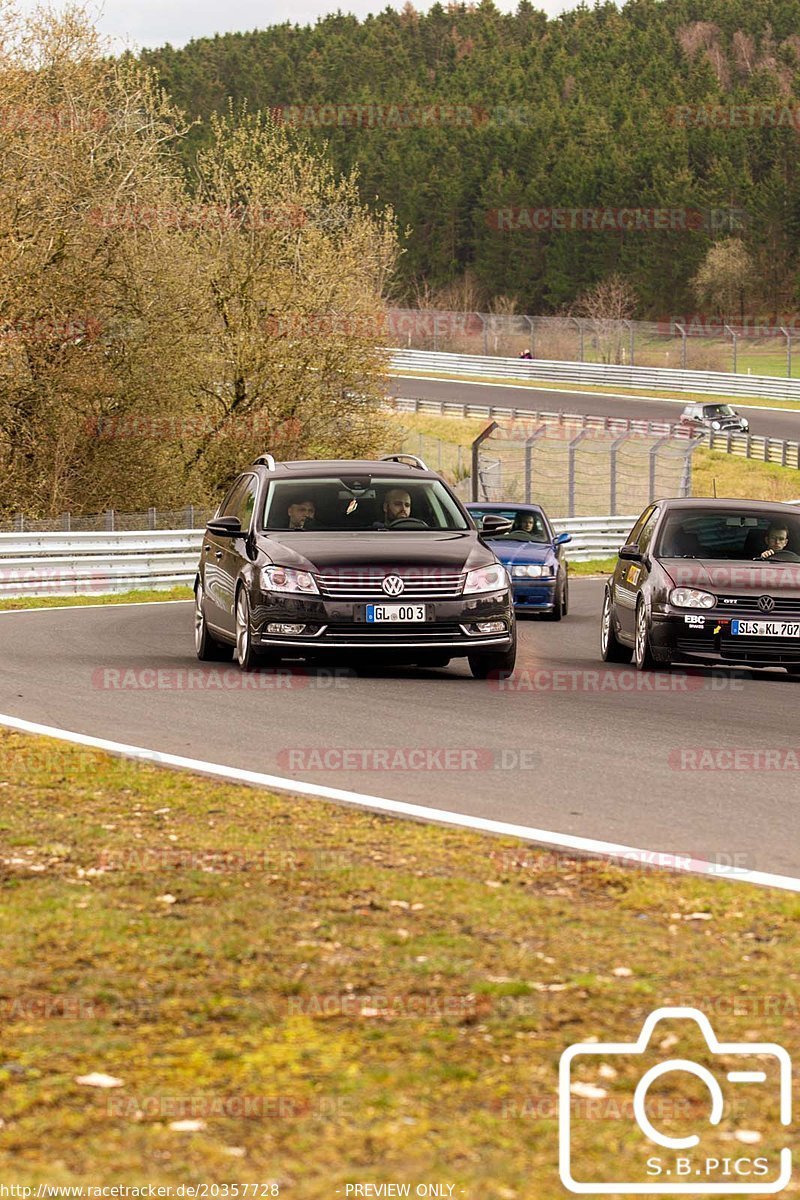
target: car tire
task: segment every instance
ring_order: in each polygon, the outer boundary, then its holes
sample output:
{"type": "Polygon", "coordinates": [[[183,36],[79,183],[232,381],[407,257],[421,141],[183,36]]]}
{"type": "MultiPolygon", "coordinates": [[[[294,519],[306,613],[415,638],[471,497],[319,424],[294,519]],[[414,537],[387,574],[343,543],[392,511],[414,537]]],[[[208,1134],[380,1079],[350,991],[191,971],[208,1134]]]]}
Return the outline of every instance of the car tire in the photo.
{"type": "Polygon", "coordinates": [[[567,611],[568,599],[565,592],[566,584],[560,587],[557,584],[554,600],[553,608],[545,614],[545,619],[551,621],[560,621],[567,611]]]}
{"type": "Polygon", "coordinates": [[[656,667],[656,660],[653,654],[650,642],[647,614],[645,604],[641,601],[637,604],[635,619],[635,644],[633,654],[633,662],[638,671],[650,671],[656,667]]]}
{"type": "Polygon", "coordinates": [[[611,613],[611,594],[606,588],[604,599],[601,621],[601,658],[607,662],[630,663],[633,653],[631,649],[619,642],[614,631],[611,613]]]}
{"type": "Polygon", "coordinates": [[[568,614],[569,610],[569,577],[567,573],[565,577],[562,614],[565,618],[568,614]]]}
{"type": "Polygon", "coordinates": [[[507,651],[476,653],[468,656],[469,667],[474,678],[484,680],[490,677],[499,678],[508,678],[513,674],[516,660],[517,644],[515,631],[511,647],[507,651]]]}
{"type": "Polygon", "coordinates": [[[204,592],[202,581],[198,579],[195,590],[195,646],[197,658],[201,661],[225,661],[230,662],[233,654],[233,647],[218,640],[210,633],[203,608],[204,592]]]}
{"type": "Polygon", "coordinates": [[[250,623],[250,609],[249,598],[245,587],[241,586],[236,593],[235,610],[235,632],[236,636],[235,653],[236,659],[241,670],[247,672],[254,670],[259,664],[259,657],[253,647],[250,623]]]}

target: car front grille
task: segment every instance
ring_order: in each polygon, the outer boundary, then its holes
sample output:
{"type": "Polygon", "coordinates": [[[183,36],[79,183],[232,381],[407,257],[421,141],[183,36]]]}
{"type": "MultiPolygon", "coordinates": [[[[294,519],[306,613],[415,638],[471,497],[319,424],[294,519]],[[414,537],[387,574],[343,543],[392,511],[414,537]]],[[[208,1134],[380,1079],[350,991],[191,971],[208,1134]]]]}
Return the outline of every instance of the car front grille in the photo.
{"type": "Polygon", "coordinates": [[[800,639],[765,637],[737,637],[720,637],[720,653],[723,658],[750,661],[800,662],[800,639]]]}
{"type": "Polygon", "coordinates": [[[800,621],[800,599],[792,598],[772,597],[774,601],[774,607],[768,612],[763,612],[758,605],[759,596],[738,596],[734,597],[718,596],[718,608],[728,613],[757,613],[761,619],[770,619],[776,614],[792,614],[800,621]]]}
{"type": "Polygon", "coordinates": [[[414,570],[359,569],[345,568],[333,570],[317,576],[321,595],[329,599],[362,601],[405,602],[411,600],[433,600],[458,598],[462,593],[464,574],[434,568],[414,570]],[[383,588],[383,580],[388,577],[394,577],[402,580],[402,591],[389,593],[383,588]]]}
{"type": "Polygon", "coordinates": [[[322,639],[325,643],[340,640],[350,643],[363,642],[366,646],[375,642],[396,644],[400,646],[408,642],[416,643],[451,641],[463,642],[465,636],[461,626],[455,623],[428,623],[424,624],[406,623],[399,629],[394,625],[378,623],[337,623],[329,625],[322,639]]]}

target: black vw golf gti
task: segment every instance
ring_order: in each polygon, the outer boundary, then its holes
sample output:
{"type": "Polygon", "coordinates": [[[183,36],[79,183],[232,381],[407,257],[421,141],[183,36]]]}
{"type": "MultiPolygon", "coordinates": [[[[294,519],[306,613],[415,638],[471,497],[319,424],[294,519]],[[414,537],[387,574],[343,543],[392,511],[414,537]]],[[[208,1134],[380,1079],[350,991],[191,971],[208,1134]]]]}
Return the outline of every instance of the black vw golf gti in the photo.
{"type": "MultiPolygon", "coordinates": [[[[200,660],[229,659],[233,651],[242,670],[282,658],[315,657],[334,652],[351,659],[363,656],[442,667],[455,657],[467,657],[474,677],[514,671],[516,635],[509,577],[448,485],[414,456],[398,455],[376,461],[303,461],[278,463],[265,454],[237,479],[205,532],[195,587],[195,646],[200,660]]],[[[482,535],[509,528],[506,518],[484,518],[482,535]]]]}
{"type": "Polygon", "coordinates": [[[640,670],[677,660],[782,667],[792,674],[800,673],[800,513],[792,505],[742,500],[674,499],[651,504],[641,515],[620,552],[614,573],[606,586],[601,623],[601,650],[604,661],[633,662],[640,670]]]}

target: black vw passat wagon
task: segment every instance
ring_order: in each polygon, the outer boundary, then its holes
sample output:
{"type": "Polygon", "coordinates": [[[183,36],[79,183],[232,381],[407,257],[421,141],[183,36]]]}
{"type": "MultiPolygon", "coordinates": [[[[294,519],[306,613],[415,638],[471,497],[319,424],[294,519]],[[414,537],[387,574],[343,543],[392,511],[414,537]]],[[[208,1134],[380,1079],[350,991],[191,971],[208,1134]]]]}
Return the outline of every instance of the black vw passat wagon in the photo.
{"type": "Polygon", "coordinates": [[[453,657],[467,657],[474,677],[512,673],[517,650],[509,575],[482,538],[511,527],[504,517],[484,517],[482,534],[444,480],[414,456],[398,455],[375,461],[302,461],[277,463],[266,453],[238,477],[205,532],[195,586],[195,631],[197,656],[202,660],[236,658],[243,671],[283,658],[316,657],[333,652],[352,658],[365,657],[444,667],[453,657]]]}

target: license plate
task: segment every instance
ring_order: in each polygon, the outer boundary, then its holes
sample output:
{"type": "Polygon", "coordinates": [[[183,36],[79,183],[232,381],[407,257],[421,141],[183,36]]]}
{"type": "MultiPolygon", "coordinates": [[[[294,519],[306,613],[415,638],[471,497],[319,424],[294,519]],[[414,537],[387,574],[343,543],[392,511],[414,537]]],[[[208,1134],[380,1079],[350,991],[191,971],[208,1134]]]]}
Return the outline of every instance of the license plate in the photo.
{"type": "Polygon", "coordinates": [[[380,622],[424,622],[426,618],[426,608],[425,604],[393,605],[384,605],[368,604],[366,608],[366,619],[367,623],[380,622]]]}
{"type": "Polygon", "coordinates": [[[800,637],[800,622],[780,622],[733,620],[731,624],[732,635],[745,636],[800,637]]]}

